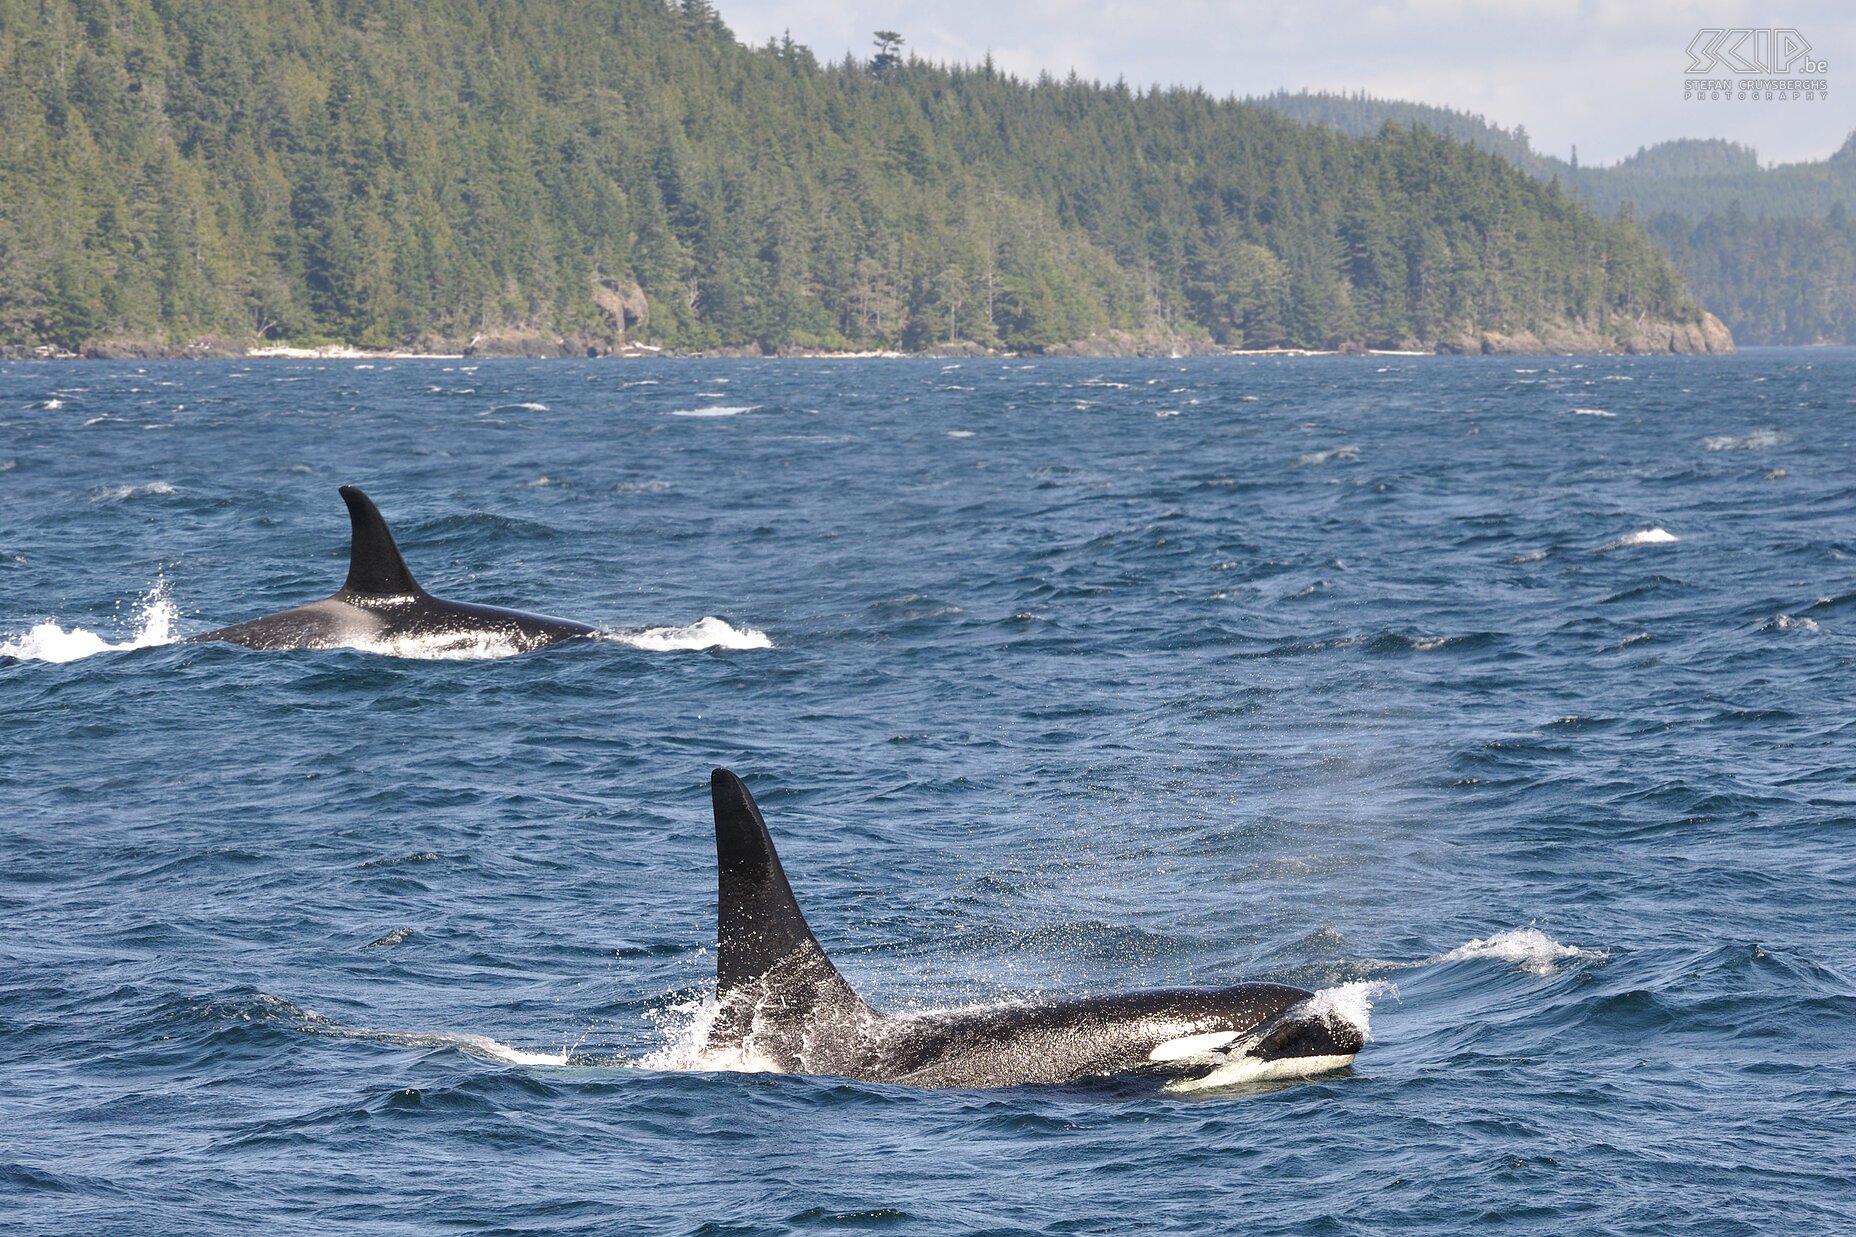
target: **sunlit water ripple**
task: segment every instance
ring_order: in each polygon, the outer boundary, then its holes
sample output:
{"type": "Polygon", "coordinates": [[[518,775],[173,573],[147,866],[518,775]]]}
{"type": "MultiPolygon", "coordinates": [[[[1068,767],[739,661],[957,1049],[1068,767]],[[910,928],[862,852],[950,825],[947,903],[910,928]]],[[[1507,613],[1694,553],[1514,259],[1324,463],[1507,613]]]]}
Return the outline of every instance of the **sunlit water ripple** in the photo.
{"type": "Polygon", "coordinates": [[[1453,1232],[1502,1221],[1538,1231],[1816,1233],[1856,1226],[1856,876],[1850,692],[1856,589],[1856,353],[1767,351],[1722,360],[1330,358],[1191,361],[17,364],[0,366],[0,839],[1,1202],[17,1232],[474,1231],[576,1233],[1453,1232]],[[900,1011],[1132,988],[1269,979],[1372,999],[1371,1040],[1348,1074],[1190,1099],[1135,1081],[963,1093],[687,1068],[713,964],[714,871],[706,783],[713,764],[740,770],[762,800],[815,929],[872,1002],[900,1011]],[[259,652],[174,639],[328,594],[345,573],[344,482],[370,491],[433,592],[593,622],[608,636],[506,658],[495,648],[259,652]]]}

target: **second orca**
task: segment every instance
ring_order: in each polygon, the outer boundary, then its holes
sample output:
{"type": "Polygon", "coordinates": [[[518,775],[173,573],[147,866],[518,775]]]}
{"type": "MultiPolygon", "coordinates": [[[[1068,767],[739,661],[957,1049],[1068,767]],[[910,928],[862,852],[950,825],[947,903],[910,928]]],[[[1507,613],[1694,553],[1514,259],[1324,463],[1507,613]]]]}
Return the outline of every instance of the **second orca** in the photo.
{"type": "Polygon", "coordinates": [[[358,488],[343,485],[340,490],[351,519],[351,561],[343,588],[321,600],[190,637],[187,642],[223,641],[261,650],[381,645],[404,640],[465,640],[479,638],[508,644],[524,652],[567,639],[596,635],[598,629],[583,623],[497,607],[451,601],[430,595],[416,583],[376,505],[358,488]]]}

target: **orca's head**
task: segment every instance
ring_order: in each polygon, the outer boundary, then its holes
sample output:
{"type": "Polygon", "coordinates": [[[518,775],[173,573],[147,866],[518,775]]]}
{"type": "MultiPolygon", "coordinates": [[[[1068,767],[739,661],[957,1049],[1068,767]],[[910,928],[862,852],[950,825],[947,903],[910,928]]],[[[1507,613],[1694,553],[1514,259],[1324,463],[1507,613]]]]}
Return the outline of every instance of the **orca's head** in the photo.
{"type": "Polygon", "coordinates": [[[1312,992],[1275,984],[1251,984],[1208,995],[1213,1008],[1199,1010],[1201,1031],[1166,1041],[1153,1049],[1148,1060],[1180,1072],[1168,1090],[1188,1091],[1248,1084],[1265,1080],[1302,1077],[1346,1068],[1365,1043],[1364,1029],[1312,992]]]}
{"type": "Polygon", "coordinates": [[[1266,1062],[1315,1061],[1324,1059],[1351,1058],[1364,1046],[1364,1036],[1361,1028],[1352,1021],[1330,1011],[1315,1008],[1311,1002],[1304,1002],[1286,1010],[1259,1029],[1259,1039],[1244,1052],[1247,1057],[1266,1062]]]}

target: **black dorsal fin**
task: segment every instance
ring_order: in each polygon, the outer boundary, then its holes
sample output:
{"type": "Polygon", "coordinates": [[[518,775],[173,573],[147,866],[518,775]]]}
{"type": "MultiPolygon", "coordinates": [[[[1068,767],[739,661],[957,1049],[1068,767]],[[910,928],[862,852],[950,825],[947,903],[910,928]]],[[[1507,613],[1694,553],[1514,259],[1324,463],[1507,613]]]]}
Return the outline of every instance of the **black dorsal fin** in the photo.
{"type": "MultiPolygon", "coordinates": [[[[789,993],[803,1006],[833,1005],[838,1011],[868,1009],[837,971],[815,939],[793,895],[757,804],[742,781],[728,769],[716,768],[711,778],[718,862],[718,1000],[767,980],[789,993]]],[[[808,1008],[786,1010],[787,1015],[805,1015],[808,1008]]]]}
{"type": "Polygon", "coordinates": [[[351,594],[390,596],[418,596],[424,594],[410,573],[387,525],[374,503],[358,488],[343,485],[339,491],[349,510],[352,528],[350,569],[342,591],[351,594]]]}

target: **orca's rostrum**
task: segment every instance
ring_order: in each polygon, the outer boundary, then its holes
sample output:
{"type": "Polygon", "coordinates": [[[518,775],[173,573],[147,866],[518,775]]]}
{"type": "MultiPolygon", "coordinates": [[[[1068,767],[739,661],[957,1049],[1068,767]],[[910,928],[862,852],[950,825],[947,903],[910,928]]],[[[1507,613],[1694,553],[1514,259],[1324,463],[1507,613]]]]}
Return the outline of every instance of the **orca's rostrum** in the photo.
{"type": "Polygon", "coordinates": [[[262,650],[351,646],[378,647],[409,641],[452,641],[483,639],[526,652],[565,639],[595,635],[596,628],[582,623],[497,607],[451,601],[430,595],[414,580],[382,515],[366,494],[351,485],[339,489],[348,509],[352,528],[350,568],[342,589],[322,600],[190,637],[189,642],[223,641],[262,650]]]}
{"type": "Polygon", "coordinates": [[[866,1004],[842,977],[814,937],[793,895],[758,806],[742,781],[727,769],[715,769],[711,781],[718,864],[717,1006],[702,1057],[710,1062],[926,1087],[983,1087],[1060,1083],[1140,1071],[1159,1073],[1175,1089],[1210,1087],[1261,1078],[1318,1074],[1346,1067],[1364,1043],[1361,1028],[1299,987],[1250,982],[1220,989],[1152,991],[906,1016],[885,1015],[866,1004]]]}

